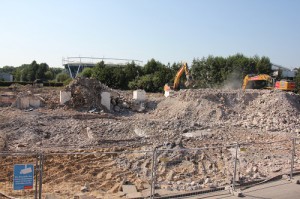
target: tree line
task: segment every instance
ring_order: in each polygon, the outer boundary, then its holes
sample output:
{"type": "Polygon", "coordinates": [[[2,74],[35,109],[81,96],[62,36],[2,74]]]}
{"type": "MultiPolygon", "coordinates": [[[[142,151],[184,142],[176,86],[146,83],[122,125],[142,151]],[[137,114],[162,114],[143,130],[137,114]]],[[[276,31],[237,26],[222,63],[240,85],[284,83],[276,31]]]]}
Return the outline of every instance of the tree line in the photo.
{"type": "MultiPolygon", "coordinates": [[[[170,82],[171,86],[177,72],[182,65],[182,63],[164,64],[154,59],[150,59],[144,66],[140,66],[133,62],[120,66],[105,64],[103,61],[96,64],[96,66],[92,68],[85,68],[78,76],[95,78],[110,87],[116,89],[128,90],[129,89],[144,89],[148,92],[162,92],[165,84],[170,82]]],[[[244,76],[248,74],[267,74],[271,75],[271,62],[268,57],[262,56],[247,57],[242,54],[238,54],[227,57],[211,56],[200,58],[195,58],[192,62],[190,67],[190,72],[194,80],[194,88],[220,88],[231,82],[236,89],[241,87],[244,76]]],[[[51,68],[45,63],[38,64],[35,60],[30,64],[23,64],[22,66],[16,67],[7,66],[0,68],[0,72],[7,72],[13,74],[15,81],[33,81],[37,79],[53,82],[69,82],[70,80],[69,76],[66,70],[62,68],[51,68]]],[[[300,88],[300,73],[297,73],[296,79],[297,88],[300,88]]],[[[183,74],[181,78],[182,83],[185,81],[185,74],[183,74]]]]}

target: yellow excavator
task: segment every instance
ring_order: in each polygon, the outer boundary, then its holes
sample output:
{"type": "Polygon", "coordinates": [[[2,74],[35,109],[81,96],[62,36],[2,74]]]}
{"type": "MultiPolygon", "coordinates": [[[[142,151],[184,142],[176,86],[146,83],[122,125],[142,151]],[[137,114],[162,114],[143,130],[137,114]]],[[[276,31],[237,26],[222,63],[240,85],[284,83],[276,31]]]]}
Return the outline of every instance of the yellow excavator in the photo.
{"type": "Polygon", "coordinates": [[[266,74],[260,74],[258,75],[246,75],[243,81],[242,89],[244,90],[247,89],[275,89],[287,91],[294,91],[295,89],[295,82],[288,80],[284,80],[276,81],[275,83],[275,78],[273,78],[270,76],[266,74]]]}
{"type": "Polygon", "coordinates": [[[247,89],[271,89],[274,87],[272,86],[273,82],[272,77],[266,74],[252,75],[248,74],[250,75],[246,75],[243,81],[242,89],[244,90],[247,89]]]}
{"type": "Polygon", "coordinates": [[[187,87],[191,86],[191,85],[193,81],[190,75],[187,63],[184,63],[181,68],[177,71],[174,81],[173,86],[169,86],[168,84],[165,84],[164,89],[165,93],[166,91],[175,90],[179,90],[180,80],[181,77],[184,72],[185,72],[186,78],[187,79],[185,83],[186,88],[187,87]]]}

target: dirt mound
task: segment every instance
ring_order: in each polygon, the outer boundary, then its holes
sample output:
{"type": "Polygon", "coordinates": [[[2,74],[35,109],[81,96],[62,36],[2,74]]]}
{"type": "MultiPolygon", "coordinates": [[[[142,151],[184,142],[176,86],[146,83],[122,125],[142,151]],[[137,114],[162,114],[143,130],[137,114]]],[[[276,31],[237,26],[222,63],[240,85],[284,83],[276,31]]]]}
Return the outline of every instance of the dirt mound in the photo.
{"type": "Polygon", "coordinates": [[[159,104],[154,115],[157,117],[167,118],[171,120],[175,118],[178,120],[188,120],[203,124],[217,125],[225,123],[231,123],[238,126],[259,128],[265,130],[279,131],[292,132],[300,132],[299,118],[300,110],[300,96],[293,93],[279,91],[259,90],[251,90],[244,92],[240,90],[233,91],[204,89],[198,89],[196,90],[181,90],[172,97],[168,98],[159,104]]]}

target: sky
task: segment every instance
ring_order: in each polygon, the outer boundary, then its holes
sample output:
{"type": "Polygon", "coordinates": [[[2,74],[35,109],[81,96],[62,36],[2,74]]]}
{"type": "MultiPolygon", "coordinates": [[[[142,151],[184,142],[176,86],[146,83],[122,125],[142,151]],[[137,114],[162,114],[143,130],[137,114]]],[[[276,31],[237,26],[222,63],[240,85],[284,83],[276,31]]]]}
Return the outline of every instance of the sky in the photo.
{"type": "Polygon", "coordinates": [[[109,57],[143,60],[143,64],[153,58],[165,64],[184,61],[191,63],[193,59],[205,57],[210,55],[226,57],[238,53],[251,57],[256,55],[269,57],[272,63],[291,68],[300,67],[300,0],[294,0],[145,0],[19,0],[0,0],[0,67],[7,65],[12,66],[18,66],[30,63],[35,60],[39,63],[45,62],[51,67],[62,67],[62,58],[74,56],[109,57]]]}

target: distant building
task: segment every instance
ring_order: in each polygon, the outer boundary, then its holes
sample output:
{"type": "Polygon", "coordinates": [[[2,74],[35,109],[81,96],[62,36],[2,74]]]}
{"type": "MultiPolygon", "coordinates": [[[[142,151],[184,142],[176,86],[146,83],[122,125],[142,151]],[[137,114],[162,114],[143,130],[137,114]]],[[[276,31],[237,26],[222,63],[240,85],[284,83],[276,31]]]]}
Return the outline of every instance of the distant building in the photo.
{"type": "Polygon", "coordinates": [[[13,81],[13,75],[12,75],[8,73],[0,73],[0,81],[4,81],[11,82],[13,81]]]}
{"type": "Polygon", "coordinates": [[[281,65],[272,64],[273,77],[274,76],[278,76],[280,70],[281,72],[281,77],[284,78],[291,79],[295,77],[296,71],[288,68],[287,67],[279,66],[281,65]]]}
{"type": "Polygon", "coordinates": [[[89,67],[87,68],[92,68],[98,63],[102,61],[104,61],[106,65],[117,66],[125,65],[128,63],[134,62],[138,65],[142,65],[142,61],[138,60],[127,59],[109,58],[105,58],[85,57],[66,57],[68,58],[63,58],[62,63],[63,67],[67,70],[69,75],[71,78],[75,78],[79,73],[83,71],[84,68],[89,67]]]}

